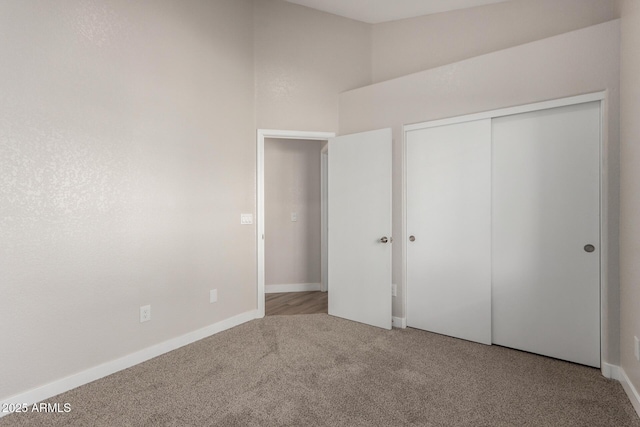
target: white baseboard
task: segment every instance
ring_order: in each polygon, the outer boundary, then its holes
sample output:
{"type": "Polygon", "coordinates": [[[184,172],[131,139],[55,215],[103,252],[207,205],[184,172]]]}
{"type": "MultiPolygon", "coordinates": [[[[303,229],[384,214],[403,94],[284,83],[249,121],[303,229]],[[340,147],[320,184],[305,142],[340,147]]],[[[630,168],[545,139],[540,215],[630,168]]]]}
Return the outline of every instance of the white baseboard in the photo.
{"type": "Polygon", "coordinates": [[[303,283],[301,284],[274,284],[265,286],[265,293],[275,293],[294,292],[317,291],[321,290],[321,283],[303,283]]]}
{"type": "Polygon", "coordinates": [[[618,366],[609,364],[607,363],[603,363],[601,367],[601,372],[603,376],[609,379],[612,379],[620,381],[620,369],[618,366]]]}
{"type": "Polygon", "coordinates": [[[618,367],[619,375],[618,379],[621,383],[636,412],[640,417],[640,395],[637,390],[631,382],[624,370],[620,367],[618,367]]]}
{"type": "MultiPolygon", "coordinates": [[[[255,319],[259,313],[256,309],[235,316],[186,334],[152,346],[112,361],[90,368],[86,370],[39,387],[10,397],[0,401],[0,409],[7,404],[23,404],[30,405],[45,400],[62,393],[128,368],[181,347],[255,319]]],[[[0,418],[9,413],[0,411],[0,418]]]]}
{"type": "Polygon", "coordinates": [[[406,322],[406,318],[394,317],[392,317],[392,327],[398,328],[402,328],[403,329],[407,327],[406,322]]]}

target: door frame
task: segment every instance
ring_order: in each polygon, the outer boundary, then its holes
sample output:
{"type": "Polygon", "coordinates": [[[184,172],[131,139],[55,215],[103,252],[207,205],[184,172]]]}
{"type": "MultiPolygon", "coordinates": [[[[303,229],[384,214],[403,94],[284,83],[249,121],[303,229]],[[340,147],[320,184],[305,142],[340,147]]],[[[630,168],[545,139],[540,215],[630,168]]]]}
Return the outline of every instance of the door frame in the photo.
{"type": "Polygon", "coordinates": [[[256,158],[257,164],[257,171],[256,176],[257,190],[256,207],[257,205],[256,222],[257,284],[257,307],[258,311],[257,318],[261,318],[265,316],[265,242],[264,238],[265,230],[265,200],[264,196],[265,172],[264,146],[266,138],[290,139],[313,140],[328,140],[336,135],[332,132],[321,132],[282,130],[262,129],[257,129],[257,137],[256,146],[257,154],[256,158]]]}
{"type": "Polygon", "coordinates": [[[328,208],[328,142],[321,150],[321,232],[321,292],[328,292],[328,208]]]}
{"type": "Polygon", "coordinates": [[[606,90],[592,93],[511,107],[407,125],[403,125],[402,162],[402,230],[403,246],[402,269],[401,273],[403,289],[403,313],[406,318],[407,302],[407,259],[408,241],[407,218],[407,163],[406,159],[407,147],[407,132],[428,128],[484,119],[488,119],[585,103],[599,101],[600,105],[600,235],[600,336],[601,371],[606,378],[611,378],[613,373],[612,365],[606,362],[608,338],[607,330],[608,320],[603,317],[608,311],[605,305],[608,300],[609,285],[608,280],[608,247],[609,243],[608,234],[609,220],[607,214],[607,209],[609,200],[608,187],[609,181],[608,174],[606,148],[608,144],[608,123],[606,119],[606,113],[608,109],[606,90]]]}

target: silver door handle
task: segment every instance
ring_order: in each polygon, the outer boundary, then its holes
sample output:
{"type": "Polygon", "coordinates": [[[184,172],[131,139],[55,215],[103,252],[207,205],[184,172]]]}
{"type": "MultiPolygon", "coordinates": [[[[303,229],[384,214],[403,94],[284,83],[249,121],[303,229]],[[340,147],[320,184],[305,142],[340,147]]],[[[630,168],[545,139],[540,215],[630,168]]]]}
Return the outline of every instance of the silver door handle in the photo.
{"type": "Polygon", "coordinates": [[[389,241],[389,239],[385,236],[381,238],[380,241],[382,243],[388,243],[389,241]]]}
{"type": "Polygon", "coordinates": [[[588,244],[584,246],[584,250],[589,253],[596,251],[595,250],[595,246],[591,244],[588,244]]]}
{"type": "Polygon", "coordinates": [[[413,242],[416,240],[415,236],[411,235],[409,238],[410,241],[413,242]]]}

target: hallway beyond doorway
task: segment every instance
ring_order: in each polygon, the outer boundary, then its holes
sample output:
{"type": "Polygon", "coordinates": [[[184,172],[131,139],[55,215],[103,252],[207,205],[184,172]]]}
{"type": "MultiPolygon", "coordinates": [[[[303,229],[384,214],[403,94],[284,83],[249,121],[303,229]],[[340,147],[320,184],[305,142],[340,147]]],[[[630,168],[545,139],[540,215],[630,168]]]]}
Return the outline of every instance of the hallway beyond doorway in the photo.
{"type": "Polygon", "coordinates": [[[328,292],[312,291],[306,292],[294,292],[266,294],[266,308],[265,312],[266,316],[275,315],[314,314],[328,313],[328,292]]]}

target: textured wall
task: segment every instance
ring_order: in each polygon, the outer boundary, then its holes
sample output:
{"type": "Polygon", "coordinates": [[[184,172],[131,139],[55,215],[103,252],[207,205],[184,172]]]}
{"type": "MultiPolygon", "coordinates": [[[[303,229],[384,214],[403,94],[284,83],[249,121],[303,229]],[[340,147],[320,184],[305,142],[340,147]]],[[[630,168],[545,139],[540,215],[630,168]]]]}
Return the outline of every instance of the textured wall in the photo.
{"type": "Polygon", "coordinates": [[[608,106],[605,110],[608,119],[605,123],[604,173],[608,176],[609,187],[605,190],[610,200],[604,204],[609,224],[609,241],[607,247],[610,259],[607,273],[608,285],[603,296],[605,339],[605,361],[618,364],[619,310],[618,246],[619,180],[619,30],[618,20],[576,31],[489,54],[344,93],[340,99],[340,133],[350,133],[383,127],[392,127],[394,134],[394,282],[399,284],[398,297],[394,299],[393,316],[403,316],[404,285],[401,281],[403,243],[402,238],[402,180],[403,168],[402,125],[564,97],[603,90],[607,90],[608,106]]]}
{"type": "Polygon", "coordinates": [[[526,43],[615,19],[614,2],[610,0],[514,0],[490,5],[373,25],[372,31],[372,77],[374,82],[382,81],[526,43]]]}
{"type": "Polygon", "coordinates": [[[252,2],[247,0],[159,0],[71,0],[57,3],[47,0],[3,0],[0,4],[0,94],[0,296],[0,322],[4,327],[0,349],[0,399],[52,381],[232,316],[256,308],[255,271],[255,228],[239,224],[239,213],[255,211],[255,142],[253,116],[253,71],[252,2]],[[139,305],[152,305],[152,321],[139,324],[139,305]],[[211,306],[208,292],[217,287],[220,303],[211,306]]]}
{"type": "Polygon", "coordinates": [[[265,139],[265,275],[266,285],[285,284],[321,283],[321,243],[320,239],[321,219],[321,198],[320,151],[327,141],[273,139],[265,139]],[[291,218],[292,211],[297,213],[297,221],[293,222],[291,218]]]}
{"type": "MultiPolygon", "coordinates": [[[[0,2],[0,94],[0,323],[6,326],[0,350],[0,399],[255,308],[255,227],[239,225],[238,213],[255,210],[255,128],[338,131],[338,93],[371,83],[372,27],[364,24],[276,0],[138,0],[68,0],[64,2],[5,0],[0,2]],[[138,323],[138,307],[152,304],[152,322],[138,323]],[[208,290],[218,288],[220,303],[209,305],[208,290]]],[[[343,133],[390,125],[396,127],[394,216],[400,219],[398,128],[399,124],[509,102],[590,88],[593,81],[608,82],[616,48],[611,48],[588,74],[570,68],[584,52],[567,54],[566,45],[548,63],[569,63],[550,89],[541,84],[535,97],[508,93],[495,100],[480,87],[438,109],[452,94],[398,89],[397,98],[375,86],[362,93],[362,111],[349,110],[351,92],[342,99],[346,110],[343,133]],[[368,119],[348,123],[357,115],[368,119]],[[405,115],[404,102],[414,112],[405,115]]],[[[420,70],[426,56],[407,51],[402,42],[415,26],[412,20],[374,33],[375,52],[401,47],[397,62],[389,55],[390,74],[414,71],[413,55],[420,70]]],[[[569,9],[574,15],[533,20],[523,5],[519,12],[547,32],[549,19],[558,32],[607,18],[610,6],[594,0],[581,0],[584,10],[569,9]]],[[[444,89],[455,86],[459,63],[436,73],[444,89]]],[[[457,28],[448,25],[444,34],[453,40],[444,51],[456,52],[457,28]]],[[[374,59],[374,72],[385,73],[387,50],[374,59]]],[[[520,43],[517,29],[508,28],[512,44],[520,43]]],[[[612,36],[606,32],[601,41],[594,41],[594,52],[612,36]]],[[[609,150],[612,164],[618,160],[614,141],[609,150]]],[[[472,44],[500,48],[477,37],[472,44]]],[[[482,77],[496,70],[490,66],[480,69],[482,77]]],[[[394,273],[397,280],[401,269],[396,255],[394,273]]],[[[524,26],[526,34],[542,35],[524,26]]],[[[395,236],[401,233],[396,219],[395,236]]],[[[421,31],[432,31],[420,23],[421,31]]]]}
{"type": "Polygon", "coordinates": [[[256,113],[257,128],[336,132],[338,125],[338,96],[341,92],[370,84],[371,64],[371,29],[370,25],[278,0],[257,0],[255,6],[256,113]]]}
{"type": "Polygon", "coordinates": [[[634,336],[640,337],[640,256],[640,123],[638,119],[640,115],[640,3],[636,0],[622,0],[620,4],[621,8],[621,158],[621,203],[620,222],[621,328],[620,346],[621,350],[621,365],[637,391],[640,390],[640,363],[634,358],[634,336]]]}

